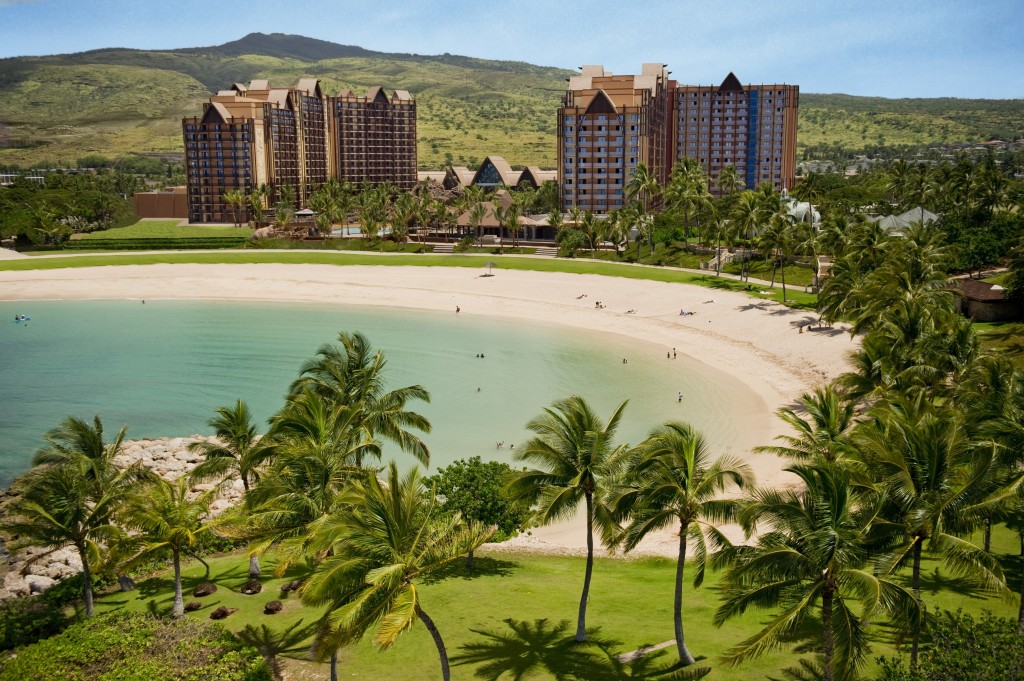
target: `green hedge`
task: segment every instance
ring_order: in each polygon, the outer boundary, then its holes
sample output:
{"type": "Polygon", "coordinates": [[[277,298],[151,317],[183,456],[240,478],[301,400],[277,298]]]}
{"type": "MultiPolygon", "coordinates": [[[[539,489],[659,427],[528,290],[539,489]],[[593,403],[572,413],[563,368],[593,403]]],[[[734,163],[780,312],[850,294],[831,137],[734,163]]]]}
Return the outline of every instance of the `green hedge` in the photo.
{"type": "Polygon", "coordinates": [[[144,615],[121,615],[115,614],[92,618],[69,627],[63,633],[19,649],[13,654],[0,658],[0,681],[22,681],[26,679],[63,679],[69,681],[95,681],[99,679],[115,679],[119,681],[156,681],[166,679],[186,681],[272,681],[269,667],[258,651],[241,643],[218,624],[198,621],[187,617],[176,620],[163,620],[144,615]]]}
{"type": "Polygon", "coordinates": [[[64,250],[173,250],[196,249],[215,249],[236,248],[246,243],[246,238],[242,236],[237,237],[177,238],[157,239],[95,239],[67,241],[64,245],[64,250]]]}

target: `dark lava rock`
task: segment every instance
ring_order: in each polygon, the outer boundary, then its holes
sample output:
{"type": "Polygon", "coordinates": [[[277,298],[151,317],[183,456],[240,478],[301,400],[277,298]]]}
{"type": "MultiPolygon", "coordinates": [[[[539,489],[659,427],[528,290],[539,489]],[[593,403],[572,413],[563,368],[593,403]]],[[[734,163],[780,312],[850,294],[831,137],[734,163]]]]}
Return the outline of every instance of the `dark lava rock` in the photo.
{"type": "Polygon", "coordinates": [[[192,593],[193,597],[204,597],[212,594],[217,591],[217,586],[212,583],[199,583],[194,589],[192,593]]]}
{"type": "Polygon", "coordinates": [[[190,612],[198,610],[202,608],[202,603],[199,601],[190,601],[184,605],[184,609],[186,612],[190,612]]]}
{"type": "Polygon", "coordinates": [[[253,595],[261,592],[263,587],[259,580],[255,579],[249,579],[240,589],[240,593],[247,595],[253,595]]]}
{"type": "Polygon", "coordinates": [[[210,614],[210,620],[220,620],[224,619],[232,614],[237,611],[237,608],[228,608],[224,606],[221,606],[216,609],[210,614]]]}
{"type": "Polygon", "coordinates": [[[279,600],[274,600],[266,603],[264,610],[264,614],[269,615],[278,614],[283,608],[283,603],[279,600]]]}

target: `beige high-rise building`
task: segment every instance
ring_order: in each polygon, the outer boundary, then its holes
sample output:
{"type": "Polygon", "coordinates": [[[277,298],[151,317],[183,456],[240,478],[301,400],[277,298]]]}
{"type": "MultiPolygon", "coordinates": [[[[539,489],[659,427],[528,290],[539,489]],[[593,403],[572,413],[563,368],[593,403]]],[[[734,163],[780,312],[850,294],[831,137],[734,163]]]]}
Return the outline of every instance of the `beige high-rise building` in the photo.
{"type": "Polygon", "coordinates": [[[672,156],[676,159],[688,157],[696,159],[706,168],[713,194],[720,195],[717,179],[724,167],[734,165],[747,190],[768,182],[777,190],[790,189],[795,183],[799,87],[795,85],[742,85],[732,72],[719,86],[672,85],[671,94],[673,107],[671,139],[674,147],[672,156]]]}
{"type": "Polygon", "coordinates": [[[716,180],[726,166],[735,166],[743,187],[752,189],[766,182],[781,190],[794,186],[799,89],[796,85],[742,85],[731,72],[719,86],[682,85],[668,78],[669,73],[662,64],[644,64],[639,76],[614,76],[599,66],[583,66],[580,75],[568,78],[568,88],[559,111],[558,167],[562,210],[578,207],[599,214],[622,207],[626,201],[626,188],[637,165],[642,162],[661,183],[666,184],[674,164],[682,158],[696,158],[706,169],[713,193],[721,194],[716,180]]]}
{"type": "Polygon", "coordinates": [[[351,92],[343,92],[334,100],[333,129],[331,137],[335,144],[335,158],[336,176],[358,185],[365,181],[372,183],[391,182],[404,189],[411,189],[417,183],[416,103],[407,90],[396,90],[389,98],[382,88],[374,87],[364,96],[358,96],[351,92]]]}
{"type": "Polygon", "coordinates": [[[636,166],[641,163],[658,173],[663,182],[667,176],[665,158],[668,107],[667,72],[662,64],[644,64],[640,75],[615,76],[600,66],[583,66],[580,75],[571,77],[559,111],[558,161],[562,210],[575,206],[588,211],[603,213],[622,207],[626,201],[626,186],[636,166]]]}
{"type": "MultiPolygon", "coordinates": [[[[182,119],[190,222],[234,222],[233,208],[223,199],[226,192],[236,190],[246,194],[264,183],[270,188],[269,205],[275,204],[290,190],[297,208],[305,207],[312,194],[331,177],[342,178],[360,185],[364,180],[374,184],[389,181],[406,188],[416,184],[416,149],[415,102],[407,91],[398,91],[389,99],[380,88],[373,88],[368,97],[356,97],[348,91],[335,99],[324,94],[317,79],[302,78],[294,88],[272,88],[268,80],[254,80],[247,86],[238,83],[210,98],[202,116],[182,119]]],[[[249,213],[246,209],[239,218],[245,220],[249,213]]]]}

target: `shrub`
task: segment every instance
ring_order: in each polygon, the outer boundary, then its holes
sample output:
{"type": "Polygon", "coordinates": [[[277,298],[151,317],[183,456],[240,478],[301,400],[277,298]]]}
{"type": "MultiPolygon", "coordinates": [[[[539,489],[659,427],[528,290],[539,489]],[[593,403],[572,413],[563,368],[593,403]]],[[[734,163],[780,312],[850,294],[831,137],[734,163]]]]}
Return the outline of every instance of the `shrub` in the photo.
{"type": "Polygon", "coordinates": [[[0,681],[34,678],[58,678],[73,681],[101,678],[114,678],[124,681],[147,681],[170,678],[191,681],[270,681],[271,674],[266,662],[256,650],[243,644],[217,624],[190,619],[162,620],[143,615],[107,615],[92,618],[69,627],[61,634],[18,650],[16,654],[0,659],[0,681]]]}
{"type": "Polygon", "coordinates": [[[947,611],[938,613],[929,622],[930,644],[921,657],[919,665],[916,669],[909,667],[902,658],[880,658],[881,671],[877,681],[1000,681],[1020,678],[1024,669],[1024,638],[1017,633],[1018,622],[1009,618],[1000,618],[987,611],[977,621],[959,610],[955,613],[947,611]]]}

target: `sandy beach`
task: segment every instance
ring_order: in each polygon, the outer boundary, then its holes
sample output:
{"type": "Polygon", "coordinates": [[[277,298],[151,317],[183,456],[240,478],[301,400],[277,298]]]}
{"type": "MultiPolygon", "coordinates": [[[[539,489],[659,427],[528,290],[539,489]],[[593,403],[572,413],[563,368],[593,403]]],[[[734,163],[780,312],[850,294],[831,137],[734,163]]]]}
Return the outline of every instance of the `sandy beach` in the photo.
{"type": "MultiPolygon", "coordinates": [[[[685,285],[590,275],[493,270],[493,277],[469,268],[301,265],[206,265],[180,264],[0,272],[0,300],[160,299],[292,301],[420,309],[528,320],[617,335],[674,349],[736,378],[758,397],[761,408],[744,423],[743,449],[767,443],[783,431],[783,424],[772,414],[781,406],[791,405],[801,393],[828,381],[846,370],[846,357],[857,345],[843,326],[799,333],[799,328],[816,320],[816,315],[743,294],[685,285]]],[[[511,548],[564,553],[585,550],[585,535],[578,520],[536,530],[509,543],[511,548]]],[[[784,462],[773,456],[745,454],[761,485],[786,485],[784,462]]],[[[640,552],[674,555],[677,541],[669,531],[642,544],[640,552]]]]}

